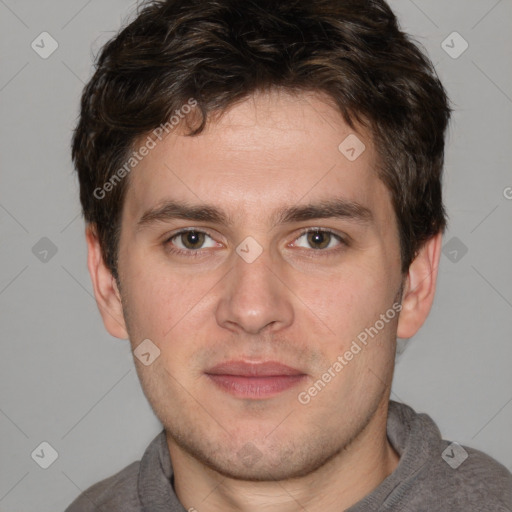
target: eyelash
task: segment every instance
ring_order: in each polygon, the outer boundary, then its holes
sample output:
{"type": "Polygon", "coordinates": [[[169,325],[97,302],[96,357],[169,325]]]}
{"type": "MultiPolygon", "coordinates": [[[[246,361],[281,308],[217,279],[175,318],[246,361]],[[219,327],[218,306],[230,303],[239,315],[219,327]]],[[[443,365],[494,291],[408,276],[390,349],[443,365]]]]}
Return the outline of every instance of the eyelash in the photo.
{"type": "Polygon", "coordinates": [[[204,255],[204,250],[199,249],[195,250],[186,250],[178,249],[172,246],[171,241],[176,238],[186,233],[191,231],[199,233],[203,233],[213,239],[210,234],[205,231],[199,230],[194,228],[190,228],[181,230],[171,236],[164,241],[164,245],[169,253],[178,255],[183,256],[195,258],[200,257],[204,255]]]}
{"type": "MultiPolygon", "coordinates": [[[[328,256],[337,253],[349,244],[345,238],[328,228],[309,228],[302,231],[294,240],[294,242],[303,236],[312,233],[328,233],[334,237],[341,244],[336,248],[332,249],[312,249],[298,248],[310,251],[314,251],[320,256],[328,256]]],[[[184,250],[175,248],[171,243],[172,240],[188,232],[193,231],[198,233],[202,233],[213,239],[213,238],[208,232],[193,228],[183,229],[169,237],[164,242],[164,246],[169,253],[177,255],[195,258],[204,256],[204,250],[200,249],[192,250],[184,250]]]]}

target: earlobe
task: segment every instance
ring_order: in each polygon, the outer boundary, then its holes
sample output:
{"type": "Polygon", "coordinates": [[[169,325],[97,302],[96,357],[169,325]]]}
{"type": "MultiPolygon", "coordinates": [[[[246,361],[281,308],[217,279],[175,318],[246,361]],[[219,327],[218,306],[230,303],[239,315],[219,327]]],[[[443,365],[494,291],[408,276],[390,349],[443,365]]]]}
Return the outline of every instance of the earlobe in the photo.
{"type": "Polygon", "coordinates": [[[120,293],[114,278],[112,274],[104,262],[100,244],[94,226],[87,225],[85,234],[88,250],[88,254],[87,263],[93,286],[95,298],[106,329],[113,336],[122,339],[127,339],[128,335],[124,318],[120,293]]]}
{"type": "Polygon", "coordinates": [[[400,338],[411,338],[419,329],[425,321],[430,311],[433,301],[435,293],[442,239],[442,233],[438,233],[424,243],[409,268],[404,288],[402,299],[402,308],[398,322],[397,335],[400,338]]]}

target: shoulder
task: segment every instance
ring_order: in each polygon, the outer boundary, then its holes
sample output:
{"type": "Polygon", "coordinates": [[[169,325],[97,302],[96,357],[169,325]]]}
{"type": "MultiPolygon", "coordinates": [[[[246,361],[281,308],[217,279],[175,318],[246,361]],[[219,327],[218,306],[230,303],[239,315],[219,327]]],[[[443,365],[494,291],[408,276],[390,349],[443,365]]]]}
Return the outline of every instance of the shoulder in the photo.
{"type": "Polygon", "coordinates": [[[138,461],[129,465],[117,473],[93,485],[77,497],[64,512],[98,512],[98,510],[107,510],[110,512],[138,512],[141,510],[137,490],[137,484],[140,462],[138,461]]]}
{"type": "Polygon", "coordinates": [[[501,464],[486,454],[478,450],[444,440],[440,443],[442,451],[431,465],[427,473],[432,485],[428,486],[434,496],[441,498],[444,503],[444,509],[470,511],[477,510],[481,512],[489,511],[498,512],[512,512],[512,474],[501,464]]]}
{"type": "Polygon", "coordinates": [[[476,449],[443,439],[437,426],[430,416],[424,413],[417,413],[410,407],[404,404],[391,402],[388,419],[388,437],[401,457],[398,467],[388,479],[388,484],[384,489],[386,504],[394,507],[396,511],[435,512],[449,510],[453,512],[512,512],[512,475],[508,469],[488,455],[476,449]]]}

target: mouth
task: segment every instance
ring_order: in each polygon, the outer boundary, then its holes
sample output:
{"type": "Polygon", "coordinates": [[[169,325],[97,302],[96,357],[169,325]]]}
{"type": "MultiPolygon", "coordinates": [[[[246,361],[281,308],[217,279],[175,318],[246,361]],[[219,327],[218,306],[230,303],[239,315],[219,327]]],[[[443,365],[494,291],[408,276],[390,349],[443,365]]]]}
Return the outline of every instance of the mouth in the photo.
{"type": "Polygon", "coordinates": [[[299,370],[277,362],[271,361],[262,362],[228,361],[228,362],[217,365],[205,372],[208,378],[221,390],[239,398],[252,399],[262,399],[269,398],[292,388],[296,386],[306,378],[306,374],[299,370]]]}

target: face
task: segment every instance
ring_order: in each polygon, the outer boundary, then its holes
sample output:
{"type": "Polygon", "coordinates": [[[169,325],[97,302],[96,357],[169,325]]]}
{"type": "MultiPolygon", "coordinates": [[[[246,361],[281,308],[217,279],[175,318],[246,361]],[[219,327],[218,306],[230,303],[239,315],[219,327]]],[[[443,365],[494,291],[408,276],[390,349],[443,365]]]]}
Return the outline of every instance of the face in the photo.
{"type": "Polygon", "coordinates": [[[160,355],[148,367],[136,360],[137,370],[146,396],[167,431],[170,450],[185,452],[227,476],[246,479],[289,478],[313,471],[359,436],[386,400],[392,377],[401,282],[399,240],[390,194],[377,175],[377,153],[365,131],[349,129],[336,110],[319,96],[302,94],[297,96],[274,92],[255,96],[229,110],[198,136],[186,137],[176,131],[157,144],[132,172],[123,210],[119,255],[120,289],[126,326],[133,349],[148,338],[160,350],[160,355]],[[358,158],[349,160],[337,147],[352,133],[366,146],[358,158]]]}

